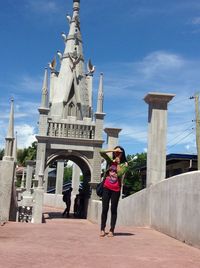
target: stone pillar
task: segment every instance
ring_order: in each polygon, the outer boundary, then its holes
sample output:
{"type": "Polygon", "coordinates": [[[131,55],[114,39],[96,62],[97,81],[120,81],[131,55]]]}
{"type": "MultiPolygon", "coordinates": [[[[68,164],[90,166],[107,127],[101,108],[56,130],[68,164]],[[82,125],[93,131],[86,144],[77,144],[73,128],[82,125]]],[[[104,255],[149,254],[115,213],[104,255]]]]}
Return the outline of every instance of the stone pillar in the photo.
{"type": "Polygon", "coordinates": [[[25,183],[26,192],[31,193],[32,183],[34,169],[35,163],[35,161],[29,160],[27,161],[26,162],[26,167],[27,165],[26,172],[26,185],[25,183]]]}
{"type": "Polygon", "coordinates": [[[44,172],[44,191],[46,194],[48,187],[48,177],[49,167],[47,166],[44,172]]]}
{"type": "Polygon", "coordinates": [[[45,162],[44,164],[45,159],[45,155],[43,151],[43,155],[42,153],[41,158],[40,165],[38,175],[37,174],[36,180],[38,181],[38,185],[36,189],[34,191],[34,198],[33,202],[34,202],[31,222],[34,223],[39,224],[37,223],[42,223],[43,207],[44,189],[44,170],[45,162]]]}
{"type": "Polygon", "coordinates": [[[0,226],[9,220],[10,208],[12,191],[14,176],[15,165],[14,161],[9,161],[4,159],[3,161],[0,161],[0,226]]]}
{"type": "Polygon", "coordinates": [[[54,193],[58,194],[62,194],[63,184],[64,168],[64,160],[58,160],[57,163],[57,168],[56,183],[56,192],[54,193]]]}
{"type": "Polygon", "coordinates": [[[21,186],[20,187],[22,191],[25,189],[25,179],[26,169],[24,166],[23,171],[21,182],[21,186]]]}
{"type": "Polygon", "coordinates": [[[72,213],[74,209],[74,203],[76,196],[79,192],[80,177],[81,171],[79,167],[79,166],[74,163],[73,165],[72,174],[72,187],[73,191],[72,189],[71,200],[71,207],[70,209],[72,213]]]}
{"type": "Polygon", "coordinates": [[[35,161],[29,160],[27,161],[26,162],[26,175],[25,190],[22,195],[23,198],[22,199],[21,205],[24,206],[32,206],[32,204],[33,198],[31,193],[32,185],[33,174],[35,165],[35,161]]]}
{"type": "Polygon", "coordinates": [[[77,195],[79,191],[80,177],[81,170],[80,170],[79,166],[74,163],[73,165],[72,178],[72,189],[73,187],[72,195],[75,196],[76,196],[76,193],[77,195]]]}
{"type": "Polygon", "coordinates": [[[95,113],[95,126],[96,124],[95,133],[95,143],[93,155],[93,161],[91,179],[91,183],[90,183],[92,190],[91,199],[96,200],[94,199],[98,200],[99,198],[96,194],[96,185],[100,182],[101,176],[101,158],[100,153],[99,153],[102,148],[103,140],[102,138],[103,134],[103,122],[105,115],[105,113],[101,113],[97,112],[99,113],[95,113]]]}
{"type": "Polygon", "coordinates": [[[147,188],[153,184],[157,183],[162,180],[166,178],[166,141],[167,119],[167,105],[170,100],[175,96],[174,94],[156,93],[153,92],[146,95],[144,99],[147,104],[149,104],[148,119],[148,141],[147,164],[147,188]]]}
{"type": "Polygon", "coordinates": [[[118,128],[105,128],[104,130],[107,135],[107,140],[108,148],[111,149],[115,148],[118,144],[118,142],[119,134],[122,129],[118,128]]]}

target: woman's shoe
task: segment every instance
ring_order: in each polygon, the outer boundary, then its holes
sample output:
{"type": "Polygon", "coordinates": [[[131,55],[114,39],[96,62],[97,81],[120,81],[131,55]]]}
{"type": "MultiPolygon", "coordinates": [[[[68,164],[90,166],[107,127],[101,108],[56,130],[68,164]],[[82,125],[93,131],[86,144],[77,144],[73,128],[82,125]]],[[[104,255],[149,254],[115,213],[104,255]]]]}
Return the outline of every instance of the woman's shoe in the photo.
{"type": "Polygon", "coordinates": [[[104,237],[105,235],[105,231],[103,229],[100,233],[100,237],[104,237]]]}
{"type": "Polygon", "coordinates": [[[114,233],[111,231],[110,230],[107,236],[110,237],[114,237],[114,233]]]}

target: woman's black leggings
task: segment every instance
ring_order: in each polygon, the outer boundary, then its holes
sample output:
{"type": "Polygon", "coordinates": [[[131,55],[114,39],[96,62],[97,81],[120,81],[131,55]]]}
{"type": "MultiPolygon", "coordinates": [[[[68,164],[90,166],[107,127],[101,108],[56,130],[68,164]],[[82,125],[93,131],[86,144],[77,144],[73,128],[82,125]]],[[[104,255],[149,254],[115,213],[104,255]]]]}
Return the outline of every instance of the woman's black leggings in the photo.
{"type": "Polygon", "coordinates": [[[111,218],[110,227],[110,231],[114,232],[115,224],[116,226],[117,214],[117,210],[120,194],[120,192],[116,192],[108,189],[106,188],[104,188],[102,199],[102,207],[101,224],[101,230],[104,230],[106,226],[107,216],[109,207],[109,203],[111,199],[111,218]]]}

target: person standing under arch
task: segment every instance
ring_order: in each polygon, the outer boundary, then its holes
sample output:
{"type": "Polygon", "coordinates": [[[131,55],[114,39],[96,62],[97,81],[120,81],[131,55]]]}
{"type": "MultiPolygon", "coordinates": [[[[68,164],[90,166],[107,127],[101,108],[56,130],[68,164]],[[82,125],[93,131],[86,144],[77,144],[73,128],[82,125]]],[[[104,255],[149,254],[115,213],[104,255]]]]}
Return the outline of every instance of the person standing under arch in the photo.
{"type": "Polygon", "coordinates": [[[63,202],[65,202],[66,206],[66,207],[63,213],[62,214],[63,218],[66,214],[67,218],[69,218],[70,209],[71,205],[71,193],[73,189],[72,188],[71,186],[70,188],[65,191],[63,195],[63,202]]]}

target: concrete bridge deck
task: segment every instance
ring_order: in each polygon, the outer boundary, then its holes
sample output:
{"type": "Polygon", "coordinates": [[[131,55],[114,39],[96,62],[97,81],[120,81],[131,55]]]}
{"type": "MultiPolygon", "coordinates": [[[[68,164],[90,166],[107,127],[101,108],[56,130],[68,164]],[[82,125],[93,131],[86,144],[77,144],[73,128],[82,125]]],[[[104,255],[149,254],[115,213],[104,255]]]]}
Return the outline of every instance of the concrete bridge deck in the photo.
{"type": "Polygon", "coordinates": [[[46,224],[40,224],[36,225],[32,224],[10,222],[0,228],[0,267],[6,268],[39,267],[37,268],[49,267],[64,268],[62,267],[88,268],[93,267],[110,268],[114,267],[125,268],[133,267],[136,268],[140,267],[145,268],[166,268],[183,268],[200,267],[200,249],[194,248],[158,232],[147,228],[123,227],[116,227],[116,236],[112,238],[105,237],[100,239],[99,234],[99,226],[86,220],[81,220],[72,218],[66,219],[61,218],[61,213],[57,210],[46,208],[45,218],[46,224]]]}

